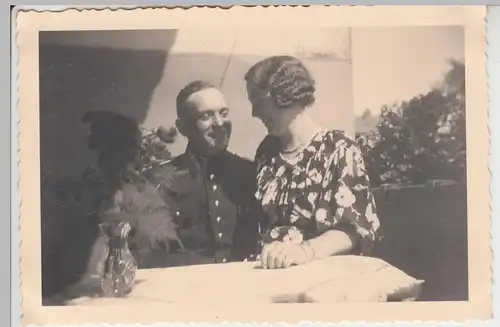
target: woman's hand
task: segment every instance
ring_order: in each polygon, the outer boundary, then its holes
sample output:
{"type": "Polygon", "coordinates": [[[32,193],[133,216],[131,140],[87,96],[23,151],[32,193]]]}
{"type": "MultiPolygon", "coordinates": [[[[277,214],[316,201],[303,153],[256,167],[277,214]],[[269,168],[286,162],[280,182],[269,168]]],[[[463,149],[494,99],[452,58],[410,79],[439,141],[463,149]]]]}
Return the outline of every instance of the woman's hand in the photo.
{"type": "Polygon", "coordinates": [[[274,269],[287,268],[293,265],[299,265],[307,263],[311,259],[308,255],[305,245],[301,244],[277,241],[263,246],[260,256],[261,265],[263,269],[274,269]]]}

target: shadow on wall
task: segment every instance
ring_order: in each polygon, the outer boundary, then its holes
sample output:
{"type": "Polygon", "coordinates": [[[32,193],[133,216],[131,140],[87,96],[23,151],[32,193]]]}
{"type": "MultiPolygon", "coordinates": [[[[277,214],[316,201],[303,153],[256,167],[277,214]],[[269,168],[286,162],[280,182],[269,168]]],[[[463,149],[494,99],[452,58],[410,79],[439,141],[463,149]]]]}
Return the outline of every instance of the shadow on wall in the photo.
{"type": "Polygon", "coordinates": [[[61,205],[53,196],[49,187],[57,181],[64,180],[74,181],[79,179],[83,171],[97,159],[87,146],[88,126],[81,122],[81,118],[88,110],[107,110],[120,113],[141,123],[145,121],[153,92],[160,80],[167,60],[168,52],[175,42],[177,30],[164,31],[162,49],[150,50],[106,48],[96,45],[81,47],[73,40],[70,45],[56,44],[52,41],[57,38],[54,32],[40,33],[40,133],[42,222],[42,295],[46,297],[78,279],[85,270],[91,248],[99,233],[97,222],[85,216],[85,212],[78,211],[61,205]],[[52,42],[44,42],[45,34],[52,42]]]}

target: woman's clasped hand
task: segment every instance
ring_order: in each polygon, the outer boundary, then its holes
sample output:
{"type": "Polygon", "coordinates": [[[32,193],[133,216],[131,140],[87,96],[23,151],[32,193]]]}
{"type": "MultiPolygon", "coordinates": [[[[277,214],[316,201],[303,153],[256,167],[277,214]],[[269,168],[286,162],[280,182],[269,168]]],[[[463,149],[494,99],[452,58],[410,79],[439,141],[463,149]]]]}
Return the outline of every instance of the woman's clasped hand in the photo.
{"type": "Polygon", "coordinates": [[[293,265],[301,265],[313,260],[314,256],[312,248],[306,243],[301,243],[301,244],[289,242],[276,241],[272,243],[264,245],[260,255],[260,261],[262,269],[275,269],[288,268],[293,265]]]}

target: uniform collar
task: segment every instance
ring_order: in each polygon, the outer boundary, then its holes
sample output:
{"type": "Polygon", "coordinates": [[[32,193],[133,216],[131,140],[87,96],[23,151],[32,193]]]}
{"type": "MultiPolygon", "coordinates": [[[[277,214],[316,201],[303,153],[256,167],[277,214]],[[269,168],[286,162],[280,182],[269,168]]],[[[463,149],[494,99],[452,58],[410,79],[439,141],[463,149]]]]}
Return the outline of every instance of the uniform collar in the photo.
{"type": "Polygon", "coordinates": [[[202,163],[206,163],[219,160],[227,154],[227,150],[224,150],[216,154],[208,156],[204,156],[200,155],[195,152],[191,143],[188,143],[188,144],[185,151],[185,155],[190,158],[195,159],[199,162],[202,163]]]}
{"type": "Polygon", "coordinates": [[[192,146],[188,142],[184,155],[187,160],[187,164],[190,171],[196,175],[201,169],[203,167],[210,170],[214,169],[218,169],[222,163],[222,160],[227,156],[228,152],[226,149],[217,154],[209,156],[201,156],[194,151],[192,146]]]}

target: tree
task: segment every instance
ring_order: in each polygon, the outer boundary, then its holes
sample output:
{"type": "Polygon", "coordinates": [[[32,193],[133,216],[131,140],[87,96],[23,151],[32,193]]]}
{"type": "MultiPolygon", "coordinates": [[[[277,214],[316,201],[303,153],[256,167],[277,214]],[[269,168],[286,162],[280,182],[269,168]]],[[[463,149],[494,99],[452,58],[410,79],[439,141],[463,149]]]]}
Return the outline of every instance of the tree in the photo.
{"type": "Polygon", "coordinates": [[[378,125],[374,132],[363,135],[357,140],[364,153],[368,171],[374,185],[378,185],[387,183],[408,184],[419,184],[431,179],[452,180],[461,182],[465,180],[466,164],[465,102],[465,68],[463,63],[455,60],[449,60],[450,68],[438,85],[426,94],[416,96],[408,101],[382,108],[378,125]]]}

